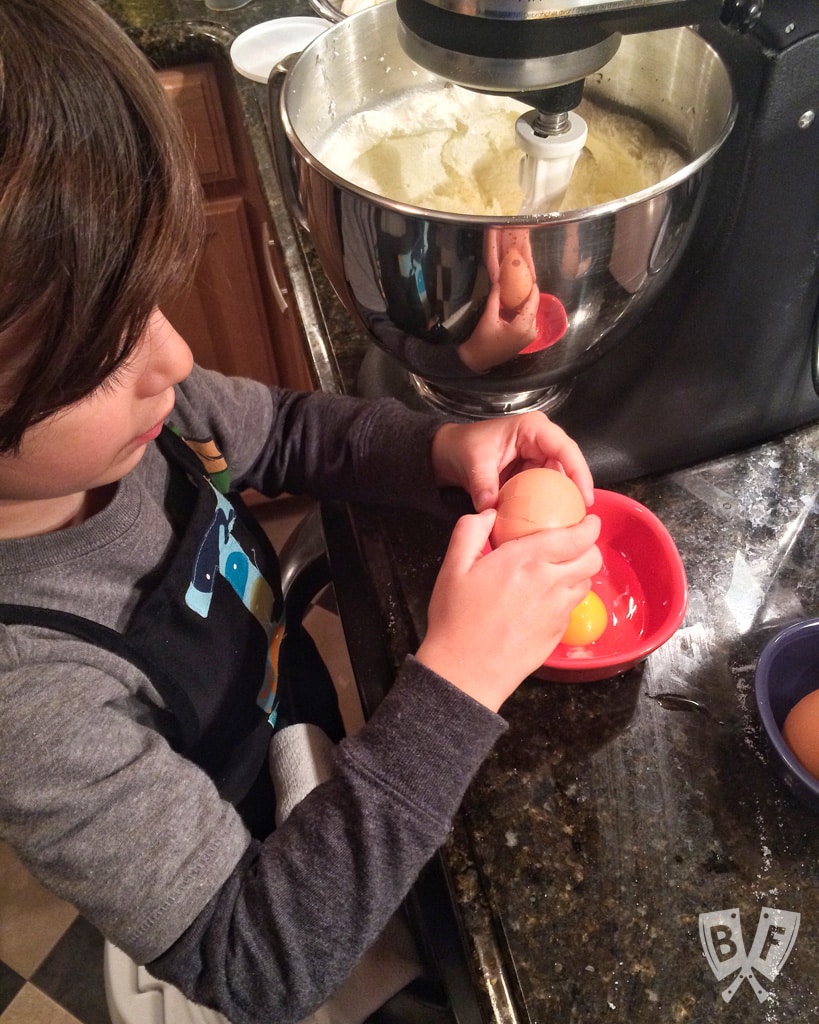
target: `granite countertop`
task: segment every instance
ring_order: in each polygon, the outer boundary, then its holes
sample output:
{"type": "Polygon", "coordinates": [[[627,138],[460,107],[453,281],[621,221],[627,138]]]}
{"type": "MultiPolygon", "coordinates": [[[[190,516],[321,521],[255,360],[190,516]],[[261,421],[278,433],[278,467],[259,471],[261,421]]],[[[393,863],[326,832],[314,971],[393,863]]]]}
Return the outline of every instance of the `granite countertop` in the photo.
{"type": "MultiPolygon", "coordinates": [[[[793,800],[775,775],[755,710],[753,672],[761,647],[777,628],[794,619],[819,615],[817,484],[819,480],[819,430],[812,426],[765,445],[695,467],[617,487],[650,507],[668,527],[681,552],[690,587],[689,610],[678,633],[642,665],[611,681],[571,685],[527,681],[502,709],[510,725],[468,792],[444,857],[484,1018],[501,1022],[730,1022],[805,1023],[819,1016],[819,952],[814,935],[819,913],[819,819],[793,800]],[[776,983],[760,979],[771,996],[763,1003],[746,983],[727,1004],[701,947],[698,915],[738,909],[746,951],[750,950],[763,906],[801,914],[801,931],[776,983]]],[[[394,666],[423,632],[426,601],[447,541],[439,527],[411,514],[370,515],[361,509],[355,516],[356,540],[372,579],[394,666]]],[[[357,638],[353,629],[350,642],[365,647],[372,635],[357,638]]]]}
{"type": "MultiPolygon", "coordinates": [[[[479,1017],[456,1005],[458,1019],[551,1024],[801,1023],[819,1019],[819,886],[819,819],[794,802],[772,771],[753,701],[753,672],[760,648],[775,629],[794,618],[819,615],[818,533],[819,427],[809,426],[766,444],[683,470],[617,486],[654,510],[675,538],[688,574],[691,603],[678,634],[640,666],[611,681],[578,685],[526,682],[502,709],[511,726],[472,784],[439,865],[449,888],[479,1017]],[[764,907],[801,914],[800,932],[778,979],[743,983],[727,1002],[700,944],[699,915],[737,909],[748,952],[764,907]]],[[[347,509],[328,513],[351,542],[334,553],[346,570],[340,596],[354,664],[371,703],[424,630],[426,602],[447,541],[446,529],[411,513],[347,509]]],[[[333,294],[305,236],[286,211],[267,139],[266,87],[235,78],[320,386],[329,391],[353,391],[368,343],[333,294]]],[[[209,55],[222,60],[237,32],[272,17],[312,13],[305,0],[256,0],[238,11],[217,15],[198,0],[99,0],[159,64],[209,55]]],[[[724,941],[740,941],[738,927],[724,941]]]]}

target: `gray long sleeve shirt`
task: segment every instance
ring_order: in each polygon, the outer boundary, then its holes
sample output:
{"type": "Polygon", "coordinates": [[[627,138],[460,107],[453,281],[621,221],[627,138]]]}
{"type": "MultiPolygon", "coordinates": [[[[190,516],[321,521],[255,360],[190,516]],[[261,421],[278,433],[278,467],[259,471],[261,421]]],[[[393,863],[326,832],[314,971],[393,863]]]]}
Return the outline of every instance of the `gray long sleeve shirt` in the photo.
{"type": "MultiPolygon", "coordinates": [[[[504,728],[503,721],[410,657],[403,666],[388,697],[360,733],[339,745],[335,778],[317,788],[263,844],[251,839],[233,807],[221,800],[210,778],[168,746],[168,713],[150,681],[131,664],[72,636],[29,626],[0,626],[0,833],[44,884],[79,908],[111,941],[195,1000],[216,1008],[235,1023],[301,1020],[336,989],[403,899],[419,871],[443,840],[472,775],[504,728]]],[[[180,388],[171,422],[189,436],[213,436],[227,457],[234,481],[272,495],[283,491],[332,498],[414,505],[434,513],[445,508],[432,479],[428,449],[437,422],[390,401],[370,403],[319,394],[301,395],[196,370],[180,388]]],[[[140,599],[156,583],[176,541],[164,507],[169,467],[152,444],[137,467],[119,483],[112,502],[85,523],[48,535],[0,542],[0,601],[68,610],[122,630],[140,599]]]]}

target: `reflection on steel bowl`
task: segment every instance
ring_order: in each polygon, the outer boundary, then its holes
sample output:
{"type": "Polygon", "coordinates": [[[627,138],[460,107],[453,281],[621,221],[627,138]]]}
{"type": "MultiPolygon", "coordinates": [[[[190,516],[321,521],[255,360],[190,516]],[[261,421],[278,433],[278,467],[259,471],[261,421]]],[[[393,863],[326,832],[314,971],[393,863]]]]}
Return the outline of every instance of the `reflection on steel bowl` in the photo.
{"type": "Polygon", "coordinates": [[[677,261],[693,225],[704,171],[730,130],[735,112],[729,74],[715,51],[690,28],[626,36],[612,62],[586,81],[586,95],[596,103],[629,113],[655,126],[686,155],[686,165],[658,184],[622,199],[584,209],[533,216],[489,217],[431,211],[389,200],[356,186],[325,166],[317,156],[327,135],[342,120],[438,79],[408,59],[397,42],[395,5],[388,3],[365,10],[336,24],[307,47],[287,72],[275,72],[270,82],[274,137],[286,138],[286,148],[278,144],[277,162],[286,192],[292,185],[292,210],[308,230],[325,271],[344,304],[380,346],[406,369],[428,401],[467,415],[483,416],[513,409],[554,406],[573,377],[617,343],[653,299],[677,261]],[[511,315],[500,307],[497,284],[504,254],[514,247],[532,275],[529,299],[511,315]],[[543,304],[565,316],[565,329],[537,340],[539,313],[543,304]]]}

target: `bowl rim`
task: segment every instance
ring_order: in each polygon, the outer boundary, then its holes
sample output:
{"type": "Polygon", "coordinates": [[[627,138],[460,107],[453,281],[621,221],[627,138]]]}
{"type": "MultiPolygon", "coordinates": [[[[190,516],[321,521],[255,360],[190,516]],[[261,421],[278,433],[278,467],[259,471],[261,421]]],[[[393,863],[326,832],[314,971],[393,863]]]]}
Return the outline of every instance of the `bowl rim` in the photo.
{"type": "Polygon", "coordinates": [[[819,618],[813,617],[792,623],[778,631],[765,643],[759,656],[754,674],[754,690],[757,709],[765,732],[776,756],[806,789],[819,797],[819,780],[804,768],[787,745],[781,729],[776,720],[770,698],[770,671],[776,659],[795,637],[802,633],[819,631],[819,618]]]}
{"type": "Polygon", "coordinates": [[[329,23],[334,24],[341,22],[348,16],[341,8],[341,2],[335,3],[331,0],[308,0],[309,6],[321,17],[326,19],[329,23]]]}
{"type": "Polygon", "coordinates": [[[553,653],[544,662],[544,669],[583,675],[594,672],[598,678],[607,678],[599,672],[610,669],[609,674],[615,674],[637,664],[669,640],[682,624],[688,607],[688,583],[684,565],[675,541],[668,530],[656,514],[634,498],[616,491],[594,488],[595,502],[588,511],[593,515],[599,498],[608,506],[635,513],[650,525],[661,544],[677,585],[672,589],[672,597],[677,598],[670,603],[665,616],[657,628],[632,650],[595,657],[576,659],[553,653]]]}
{"type": "MultiPolygon", "coordinates": [[[[725,70],[729,99],[724,123],[708,147],[700,154],[661,181],[625,196],[588,207],[536,214],[493,216],[442,211],[385,198],[345,179],[325,163],[301,137],[288,107],[297,102],[298,89],[292,87],[292,78],[298,75],[300,68],[322,63],[320,47],[342,38],[341,33],[354,33],[359,19],[362,27],[367,19],[397,18],[396,0],[382,0],[335,21],[325,10],[325,4],[310,6],[329,21],[326,40],[315,39],[306,45],[286,75],[287,83],[281,94],[280,113],[281,125],[292,147],[306,164],[336,187],[376,205],[385,205],[393,212],[409,218],[470,227],[518,227],[522,224],[532,228],[555,224],[564,224],[616,217],[623,209],[634,208],[680,188],[703,173],[731,133],[738,114],[736,92],[726,65],[725,70]]],[[[636,36],[676,35],[678,39],[692,37],[724,67],[724,62],[714,46],[691,26],[676,26],[651,32],[635,33],[627,37],[628,44],[633,46],[636,36]]],[[[439,77],[421,67],[424,74],[431,76],[429,83],[434,86],[439,77]]],[[[594,74],[587,77],[589,83],[595,78],[594,74]]]]}

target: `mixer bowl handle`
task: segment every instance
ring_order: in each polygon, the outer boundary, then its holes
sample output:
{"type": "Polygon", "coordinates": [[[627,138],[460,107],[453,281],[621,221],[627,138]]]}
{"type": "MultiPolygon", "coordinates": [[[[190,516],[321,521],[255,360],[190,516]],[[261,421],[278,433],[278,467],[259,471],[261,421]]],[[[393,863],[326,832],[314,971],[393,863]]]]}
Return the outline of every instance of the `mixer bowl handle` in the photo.
{"type": "Polygon", "coordinates": [[[267,96],[270,130],[275,168],[281,189],[285,207],[292,218],[309,234],[310,232],[306,213],[299,198],[295,182],[295,172],[292,147],[288,139],[282,113],[283,106],[281,96],[288,72],[301,54],[295,53],[282,59],[272,68],[268,78],[267,96]]]}

